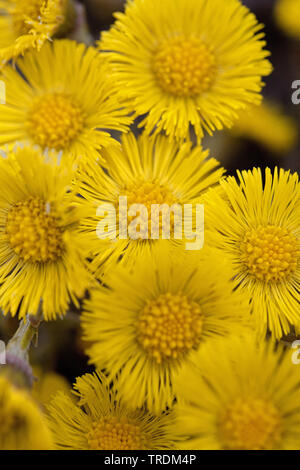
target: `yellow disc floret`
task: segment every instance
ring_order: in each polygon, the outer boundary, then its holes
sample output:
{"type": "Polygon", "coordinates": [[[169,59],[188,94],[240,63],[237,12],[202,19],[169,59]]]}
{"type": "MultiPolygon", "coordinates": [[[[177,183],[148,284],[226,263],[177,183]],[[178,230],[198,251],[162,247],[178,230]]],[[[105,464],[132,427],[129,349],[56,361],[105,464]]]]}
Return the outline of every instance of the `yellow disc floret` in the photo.
{"type": "MultiPolygon", "coordinates": [[[[137,182],[127,184],[120,194],[127,197],[128,208],[134,204],[140,204],[146,207],[148,216],[146,222],[149,230],[143,234],[145,238],[151,238],[151,228],[155,231],[156,226],[156,222],[153,217],[151,220],[151,226],[148,223],[151,217],[152,209],[152,205],[161,205],[165,204],[170,207],[174,204],[178,204],[179,202],[169,187],[161,184],[156,180],[150,181],[145,181],[141,179],[136,181],[137,182]]],[[[158,232],[160,237],[162,232],[162,213],[159,213],[157,219],[159,223],[158,232]]],[[[173,212],[170,212],[170,233],[173,233],[174,229],[174,216],[173,212]]],[[[129,223],[133,218],[134,217],[129,217],[129,223]]],[[[142,214],[140,214],[141,218],[142,214]]]]}
{"type": "Polygon", "coordinates": [[[9,210],[6,225],[6,232],[10,246],[19,257],[25,261],[38,262],[45,262],[55,260],[63,254],[63,232],[58,223],[57,217],[51,210],[50,204],[38,198],[30,198],[30,199],[17,203],[9,210]]]}
{"type": "Polygon", "coordinates": [[[151,213],[151,204],[166,204],[171,205],[176,202],[176,199],[172,192],[168,187],[164,186],[157,181],[146,181],[138,180],[137,182],[128,184],[123,190],[122,195],[127,196],[128,205],[139,203],[138,204],[144,204],[147,208],[149,213],[151,213]]]}
{"type": "Polygon", "coordinates": [[[197,38],[187,38],[183,36],[180,36],[167,40],[159,46],[154,58],[153,69],[159,84],[165,91],[174,95],[186,97],[198,95],[208,90],[212,85],[214,81],[217,69],[216,60],[214,53],[205,43],[197,38]]]}
{"type": "Polygon", "coordinates": [[[81,108],[71,97],[66,94],[60,93],[54,93],[38,97],[33,104],[28,114],[27,121],[27,128],[28,132],[35,144],[39,145],[43,148],[47,148],[61,150],[70,144],[78,135],[82,130],[84,126],[84,114],[81,108]]]}
{"type": "Polygon", "coordinates": [[[264,400],[258,399],[239,399],[226,409],[221,417],[220,424],[220,436],[224,449],[235,450],[269,450],[276,449],[276,445],[280,442],[282,432],[281,419],[280,414],[274,405],[264,400]]]}
{"type": "Polygon", "coordinates": [[[109,416],[101,418],[99,421],[93,423],[92,428],[87,437],[89,448],[93,450],[145,450],[145,439],[140,426],[127,419],[126,417],[121,417],[109,416]]]}
{"type": "Polygon", "coordinates": [[[264,227],[262,226],[252,230],[247,233],[242,244],[242,249],[244,257],[244,262],[249,272],[256,278],[263,281],[279,281],[285,279],[296,271],[300,258],[300,244],[296,237],[285,228],[269,225],[264,227]]]}
{"type": "Polygon", "coordinates": [[[176,294],[166,293],[159,296],[156,300],[148,301],[146,305],[139,316],[138,329],[138,341],[147,353],[159,364],[166,360],[179,358],[198,345],[203,327],[203,318],[201,314],[201,309],[198,303],[189,300],[186,296],[181,293],[176,294]]]}

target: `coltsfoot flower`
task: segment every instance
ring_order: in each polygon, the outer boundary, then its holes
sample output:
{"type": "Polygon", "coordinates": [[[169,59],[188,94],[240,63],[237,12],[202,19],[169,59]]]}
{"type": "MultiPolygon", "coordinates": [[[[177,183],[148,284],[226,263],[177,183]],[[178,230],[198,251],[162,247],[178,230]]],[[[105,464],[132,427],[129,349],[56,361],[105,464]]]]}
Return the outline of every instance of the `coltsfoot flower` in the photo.
{"type": "MultiPolygon", "coordinates": [[[[96,162],[92,162],[87,172],[85,168],[77,173],[78,184],[77,191],[81,197],[77,199],[77,204],[81,206],[83,213],[87,215],[82,219],[80,229],[89,249],[92,261],[90,266],[97,275],[103,274],[103,263],[107,261],[107,267],[111,261],[121,258],[123,263],[134,264],[137,258],[145,253],[154,253],[162,240],[162,217],[160,221],[158,239],[152,239],[151,234],[150,220],[152,204],[167,204],[170,208],[174,203],[179,205],[192,204],[194,209],[196,204],[201,203],[201,196],[206,192],[208,188],[217,184],[224,172],[218,161],[209,157],[209,152],[203,150],[200,146],[195,148],[189,143],[178,146],[175,141],[171,141],[164,136],[150,138],[145,134],[137,138],[132,134],[122,136],[122,148],[111,147],[102,153],[109,167],[108,173],[96,162]],[[144,235],[148,237],[144,239],[141,228],[137,239],[132,239],[127,234],[120,236],[118,218],[112,223],[112,230],[116,232],[116,241],[105,243],[97,236],[97,227],[101,219],[97,214],[97,209],[103,204],[112,204],[118,214],[119,210],[119,198],[127,196],[127,208],[134,204],[142,204],[147,208],[148,216],[148,230],[144,235]]],[[[170,229],[170,244],[175,245],[181,242],[174,239],[174,234],[170,229]]],[[[133,218],[128,217],[128,225],[133,218]]],[[[171,229],[174,225],[171,218],[171,229]]]]}
{"type": "Polygon", "coordinates": [[[78,399],[76,403],[68,396],[61,392],[54,397],[48,408],[50,416],[49,420],[57,449],[72,450],[141,450],[174,449],[175,445],[172,439],[172,435],[167,431],[172,421],[172,413],[166,413],[159,416],[154,416],[144,410],[133,410],[126,407],[119,395],[116,383],[111,387],[107,379],[100,372],[96,374],[87,374],[77,379],[74,387],[76,396],[78,399]]]}
{"type": "Polygon", "coordinates": [[[74,158],[89,159],[100,159],[99,150],[106,146],[117,142],[107,133],[107,129],[126,131],[130,121],[121,109],[121,105],[116,96],[116,85],[109,79],[106,64],[95,49],[69,40],[56,40],[44,45],[40,52],[32,51],[16,61],[17,69],[10,65],[4,67],[1,78],[6,84],[6,105],[0,108],[0,145],[11,144],[28,141],[45,149],[54,149],[68,154],[72,154],[74,158]]]}
{"type": "Polygon", "coordinates": [[[270,73],[272,68],[267,58],[269,54],[264,48],[265,44],[262,26],[251,12],[237,0],[164,0],[136,0],[127,2],[125,13],[116,13],[116,21],[109,31],[103,33],[99,46],[111,62],[113,78],[119,85],[119,94],[127,100],[127,107],[138,116],[146,115],[141,123],[147,133],[165,131],[167,135],[181,139],[188,138],[191,125],[199,141],[202,137],[205,130],[211,134],[215,129],[229,128],[237,117],[237,112],[251,103],[257,104],[261,101],[262,78],[270,73]]]}
{"type": "Polygon", "coordinates": [[[0,182],[1,186],[0,205],[0,305],[3,312],[23,317],[27,314],[38,314],[41,302],[43,316],[47,321],[65,313],[70,302],[78,303],[78,298],[82,296],[92,281],[85,266],[82,243],[76,229],[80,217],[77,209],[72,206],[72,198],[69,193],[71,187],[73,172],[68,166],[60,164],[55,151],[44,156],[38,149],[28,146],[22,148],[18,147],[5,158],[0,158],[0,182]]]}
{"type": "Polygon", "coordinates": [[[85,302],[82,322],[84,338],[92,344],[87,350],[90,359],[98,368],[107,370],[111,378],[118,377],[118,388],[129,405],[140,407],[146,405],[149,410],[158,413],[171,406],[174,399],[173,381],[184,363],[189,362],[197,350],[215,337],[241,332],[245,327],[245,319],[248,315],[242,293],[233,292],[232,272],[221,253],[215,250],[204,249],[196,254],[187,253],[179,248],[172,253],[161,244],[155,255],[144,254],[137,259],[132,271],[119,264],[105,276],[105,286],[100,286],[91,291],[91,298],[85,302]]]}
{"type": "Polygon", "coordinates": [[[206,219],[206,242],[220,249],[231,259],[236,286],[248,299],[259,332],[265,334],[268,329],[276,340],[289,333],[292,326],[300,327],[300,313],[299,308],[300,294],[300,186],[298,174],[292,174],[288,171],[275,169],[273,175],[268,168],[264,173],[259,168],[252,171],[237,172],[237,180],[233,177],[221,180],[219,190],[209,191],[205,197],[206,219]]]}
{"type": "Polygon", "coordinates": [[[175,424],[170,431],[178,438],[185,438],[179,445],[181,449],[216,450],[295,450],[300,448],[300,413],[299,370],[292,362],[290,353],[280,346],[275,350],[272,342],[262,342],[258,344],[253,336],[245,336],[219,339],[206,345],[194,360],[194,364],[185,364],[176,382],[179,397],[175,413],[175,424]]]}

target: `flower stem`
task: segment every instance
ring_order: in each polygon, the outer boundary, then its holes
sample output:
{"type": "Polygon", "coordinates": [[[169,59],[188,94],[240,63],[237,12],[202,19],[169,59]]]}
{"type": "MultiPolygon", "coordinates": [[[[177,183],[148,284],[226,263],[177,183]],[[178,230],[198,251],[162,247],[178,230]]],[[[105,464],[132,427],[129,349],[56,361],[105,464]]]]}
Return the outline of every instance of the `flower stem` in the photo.
{"type": "Polygon", "coordinates": [[[36,316],[31,315],[27,315],[26,320],[21,320],[20,324],[16,332],[12,338],[9,342],[7,348],[7,352],[13,352],[14,354],[28,359],[28,353],[33,339],[37,338],[38,330],[40,324],[42,320],[42,315],[40,311],[36,316]]]}
{"type": "Polygon", "coordinates": [[[31,315],[27,315],[25,320],[21,320],[18,329],[7,345],[6,352],[6,367],[1,370],[17,387],[32,387],[33,381],[34,379],[31,367],[29,363],[29,353],[30,347],[34,338],[37,338],[39,326],[42,320],[42,311],[41,306],[36,316],[31,315]]]}

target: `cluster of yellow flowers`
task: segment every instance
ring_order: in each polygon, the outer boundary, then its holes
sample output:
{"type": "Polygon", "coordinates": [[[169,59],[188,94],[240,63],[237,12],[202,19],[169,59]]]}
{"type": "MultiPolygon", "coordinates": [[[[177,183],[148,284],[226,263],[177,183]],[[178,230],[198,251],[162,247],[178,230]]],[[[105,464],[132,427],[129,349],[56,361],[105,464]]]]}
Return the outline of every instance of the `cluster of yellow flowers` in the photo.
{"type": "Polygon", "coordinates": [[[272,72],[261,23],[239,0],[128,0],[124,13],[117,13],[115,22],[94,47],[64,38],[76,19],[76,9],[72,0],[0,0],[0,78],[6,85],[6,104],[0,106],[0,307],[4,315],[17,316],[22,320],[18,334],[7,350],[7,365],[0,368],[0,449],[96,449],[100,450],[175,449],[300,449],[300,369],[293,364],[290,349],[281,341],[287,334],[300,332],[300,176],[280,169],[241,171],[234,177],[227,177],[221,164],[202,148],[203,134],[230,127],[250,110],[255,114],[262,99],[263,79],[272,72]],[[23,386],[19,374],[31,381],[27,357],[18,355],[40,319],[61,321],[71,305],[81,309],[81,324],[87,353],[97,372],[79,377],[72,392],[60,391],[41,411],[23,386]],[[203,204],[205,209],[205,242],[203,250],[189,252],[179,240],[121,239],[98,239],[98,206],[107,203],[118,209],[119,197],[126,195],[131,204],[203,204]],[[129,129],[135,118],[142,131],[129,129]]]}

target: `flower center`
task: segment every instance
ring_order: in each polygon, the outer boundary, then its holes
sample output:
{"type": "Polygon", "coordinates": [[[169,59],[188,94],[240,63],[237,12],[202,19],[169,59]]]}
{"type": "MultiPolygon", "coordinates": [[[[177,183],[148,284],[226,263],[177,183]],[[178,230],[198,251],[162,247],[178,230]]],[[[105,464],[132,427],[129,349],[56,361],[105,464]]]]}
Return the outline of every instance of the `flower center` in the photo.
{"type": "Polygon", "coordinates": [[[200,94],[206,91],[210,88],[214,81],[217,69],[216,60],[215,56],[211,49],[203,42],[196,38],[188,38],[180,36],[175,38],[167,40],[161,44],[154,57],[153,68],[159,84],[167,92],[177,96],[192,96],[200,94]]]}
{"type": "Polygon", "coordinates": [[[265,281],[279,281],[284,279],[295,272],[299,263],[300,255],[300,244],[296,237],[287,230],[283,228],[270,225],[265,227],[260,227],[247,233],[243,242],[244,261],[250,273],[257,279],[265,281]]]}
{"type": "MultiPolygon", "coordinates": [[[[178,200],[169,188],[160,184],[157,180],[149,181],[138,180],[138,181],[129,184],[121,191],[121,195],[127,197],[127,204],[129,209],[132,204],[140,204],[146,207],[147,211],[147,220],[144,221],[143,217],[143,213],[140,213],[141,220],[147,224],[147,231],[145,237],[151,238],[151,228],[156,228],[155,226],[157,222],[159,223],[158,232],[160,237],[162,233],[162,222],[163,216],[162,212],[159,213],[157,220],[152,220],[151,215],[151,211],[152,205],[156,204],[161,205],[165,204],[170,207],[174,204],[180,203],[178,200]],[[151,219],[151,224],[147,222],[151,219]]],[[[170,234],[174,233],[174,215],[172,211],[170,214],[170,234]]],[[[128,217],[129,224],[135,217],[128,217]]]]}
{"type": "Polygon", "coordinates": [[[125,417],[120,418],[114,417],[105,417],[92,424],[92,429],[87,437],[88,445],[91,450],[145,450],[145,439],[140,427],[131,422],[125,417]]]}
{"type": "Polygon", "coordinates": [[[18,36],[28,34],[32,27],[27,21],[31,20],[38,21],[41,13],[41,9],[43,6],[44,0],[16,0],[13,7],[11,12],[13,20],[13,26],[15,31],[18,36]]]}
{"type": "Polygon", "coordinates": [[[138,340],[141,345],[148,354],[155,359],[158,364],[165,360],[179,358],[187,353],[191,349],[196,347],[199,343],[203,327],[203,318],[201,314],[201,309],[198,303],[188,300],[186,296],[181,293],[176,294],[166,293],[159,296],[156,300],[148,301],[140,315],[138,323],[138,340]]]}
{"type": "Polygon", "coordinates": [[[177,202],[175,197],[170,189],[162,185],[156,180],[152,182],[151,181],[147,182],[140,180],[136,182],[127,185],[122,192],[122,195],[127,197],[128,206],[135,204],[142,204],[146,206],[150,215],[151,213],[151,208],[152,204],[166,204],[171,205],[177,202]]]}
{"type": "Polygon", "coordinates": [[[53,93],[37,98],[29,112],[27,120],[27,129],[29,134],[35,143],[39,145],[43,148],[47,148],[59,150],[63,149],[74,140],[84,127],[84,114],[79,106],[74,102],[72,98],[65,94],[61,93],[53,93]]]}
{"type": "Polygon", "coordinates": [[[22,259],[26,261],[37,262],[45,262],[55,260],[63,254],[63,232],[54,213],[50,213],[50,204],[45,203],[43,200],[36,198],[31,198],[26,201],[15,204],[10,210],[7,217],[6,228],[9,243],[17,255],[22,259]]]}
{"type": "Polygon", "coordinates": [[[220,425],[220,435],[225,449],[234,450],[273,450],[280,441],[282,431],[280,414],[272,404],[260,399],[253,399],[245,401],[239,398],[233,405],[228,407],[221,418],[220,425]]]}

